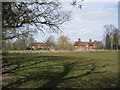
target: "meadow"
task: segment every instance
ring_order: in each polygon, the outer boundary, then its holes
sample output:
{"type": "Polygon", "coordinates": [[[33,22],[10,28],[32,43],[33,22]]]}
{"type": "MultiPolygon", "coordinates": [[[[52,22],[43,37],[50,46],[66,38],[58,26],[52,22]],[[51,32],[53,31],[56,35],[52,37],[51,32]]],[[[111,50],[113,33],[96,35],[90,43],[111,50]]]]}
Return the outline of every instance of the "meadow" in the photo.
{"type": "Polygon", "coordinates": [[[116,52],[100,52],[94,53],[96,52],[90,53],[86,53],[50,53],[22,54],[6,54],[2,56],[2,87],[5,88],[82,88],[86,89],[91,88],[113,88],[117,87],[118,83],[118,53],[116,52]]]}

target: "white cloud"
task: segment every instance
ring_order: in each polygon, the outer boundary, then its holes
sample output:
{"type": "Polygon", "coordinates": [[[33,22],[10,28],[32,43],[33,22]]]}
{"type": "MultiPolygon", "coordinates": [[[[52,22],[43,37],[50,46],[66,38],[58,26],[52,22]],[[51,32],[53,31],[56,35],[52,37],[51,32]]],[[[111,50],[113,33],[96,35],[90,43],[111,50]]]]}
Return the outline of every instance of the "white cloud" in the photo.
{"type": "MultiPolygon", "coordinates": [[[[69,36],[73,42],[77,40],[79,38],[80,38],[84,41],[88,41],[90,38],[94,40],[102,40],[103,38],[103,26],[107,24],[112,24],[116,26],[118,25],[117,19],[118,14],[117,9],[117,3],[85,3],[85,5],[84,5],[82,10],[78,9],[79,8],[72,7],[72,5],[65,6],[65,10],[66,8],[69,12],[69,10],[73,10],[72,17],[73,18],[70,22],[63,24],[61,28],[62,28],[63,34],[64,35],[69,36]]],[[[55,38],[58,38],[58,36],[55,36],[55,38]]]]}
{"type": "MultiPolygon", "coordinates": [[[[84,19],[88,20],[86,19],[91,20],[97,20],[95,19],[99,20],[104,18],[106,18],[104,19],[109,18],[109,16],[113,16],[113,13],[111,13],[115,11],[115,9],[113,8],[109,8],[102,10],[104,9],[100,10],[94,8],[90,8],[92,9],[86,9],[82,11],[84,12],[81,12],[80,17],[80,18],[84,19]]],[[[116,13],[117,15],[117,12],[116,13]]]]}

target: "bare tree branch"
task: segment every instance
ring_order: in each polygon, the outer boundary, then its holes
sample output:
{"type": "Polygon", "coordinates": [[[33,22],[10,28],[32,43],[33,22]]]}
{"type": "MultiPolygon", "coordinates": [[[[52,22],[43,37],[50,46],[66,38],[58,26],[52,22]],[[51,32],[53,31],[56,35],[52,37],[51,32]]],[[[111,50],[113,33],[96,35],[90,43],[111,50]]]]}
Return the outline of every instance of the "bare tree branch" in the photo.
{"type": "Polygon", "coordinates": [[[2,19],[3,33],[3,38],[4,40],[7,39],[17,38],[23,35],[23,36],[27,36],[33,32],[35,31],[33,30],[25,30],[25,32],[24,33],[22,29],[21,33],[19,29],[22,27],[23,28],[25,28],[25,25],[29,24],[30,25],[36,27],[37,27],[37,29],[45,34],[44,31],[47,30],[54,32],[58,32],[60,29],[60,25],[61,25],[70,19],[70,13],[72,12],[66,12],[62,11],[61,6],[60,8],[60,3],[50,2],[40,2],[42,3],[34,2],[3,2],[2,11],[3,16],[2,14],[3,21],[2,19]],[[10,33],[11,31],[12,35],[10,35],[9,31],[10,33]],[[18,31],[19,30],[19,33],[18,31]],[[14,32],[16,33],[13,33],[14,32]]]}

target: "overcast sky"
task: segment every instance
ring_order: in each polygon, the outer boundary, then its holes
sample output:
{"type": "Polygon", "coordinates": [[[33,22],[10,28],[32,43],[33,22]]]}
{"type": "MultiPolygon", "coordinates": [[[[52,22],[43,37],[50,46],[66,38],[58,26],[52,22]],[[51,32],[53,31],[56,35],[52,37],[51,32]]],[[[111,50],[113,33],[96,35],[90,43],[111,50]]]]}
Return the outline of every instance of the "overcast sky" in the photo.
{"type": "MultiPolygon", "coordinates": [[[[89,39],[96,40],[103,40],[104,26],[107,25],[111,24],[117,27],[118,27],[118,5],[117,0],[115,0],[117,2],[83,2],[82,10],[81,10],[78,8],[74,7],[68,2],[69,3],[65,2],[63,4],[64,10],[72,10],[71,21],[66,23],[61,26],[61,30],[64,32],[60,35],[64,35],[70,37],[71,41],[74,42],[79,38],[81,38],[82,41],[88,41],[89,39]]],[[[47,37],[50,37],[48,36],[52,35],[56,38],[58,38],[58,35],[54,33],[46,33],[46,35],[40,34],[38,34],[34,36],[36,41],[40,42],[45,41],[47,37]]],[[[105,0],[103,1],[107,1],[109,0],[105,0]]],[[[110,0],[112,1],[114,0],[112,0],[110,0]]]]}

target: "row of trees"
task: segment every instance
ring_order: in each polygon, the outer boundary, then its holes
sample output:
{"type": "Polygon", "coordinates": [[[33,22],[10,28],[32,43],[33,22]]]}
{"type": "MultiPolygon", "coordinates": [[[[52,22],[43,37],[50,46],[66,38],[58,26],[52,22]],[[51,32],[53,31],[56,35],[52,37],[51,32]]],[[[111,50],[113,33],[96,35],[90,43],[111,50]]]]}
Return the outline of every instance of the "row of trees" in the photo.
{"type": "MultiPolygon", "coordinates": [[[[104,40],[102,41],[94,41],[96,44],[96,49],[112,49],[116,50],[120,48],[119,39],[119,30],[112,25],[106,25],[105,27],[105,31],[104,40]]],[[[28,50],[32,49],[32,47],[35,42],[34,38],[31,36],[29,37],[24,37],[14,40],[4,40],[3,43],[3,49],[6,50],[28,50]]],[[[67,36],[60,36],[57,40],[57,42],[55,41],[54,36],[51,36],[47,38],[45,42],[46,43],[45,46],[46,49],[53,48],[57,50],[72,50],[74,49],[74,45],[71,42],[69,37],[67,36]]]]}
{"type": "MultiPolygon", "coordinates": [[[[32,36],[31,37],[27,38],[29,37],[25,37],[14,40],[4,40],[3,43],[3,50],[32,50],[32,47],[35,42],[36,42],[32,36]]],[[[51,36],[47,38],[45,42],[46,43],[44,47],[47,49],[50,48],[48,47],[55,48],[57,50],[73,50],[74,48],[73,44],[70,42],[70,38],[67,36],[60,36],[57,40],[57,42],[55,42],[55,40],[53,36],[51,36]]],[[[37,48],[36,44],[33,46],[36,46],[37,48]]]]}
{"type": "Polygon", "coordinates": [[[46,43],[46,47],[50,47],[55,49],[56,50],[73,50],[74,49],[74,45],[72,44],[69,37],[67,36],[62,36],[64,35],[60,36],[57,40],[57,43],[55,40],[53,36],[48,37],[45,43],[46,43]]]}
{"type": "Polygon", "coordinates": [[[113,49],[118,50],[120,47],[120,43],[119,45],[120,39],[119,41],[120,37],[119,36],[120,32],[115,26],[111,25],[107,25],[103,27],[105,27],[105,39],[104,37],[105,45],[105,49],[113,49]]]}
{"type": "Polygon", "coordinates": [[[30,47],[31,43],[34,43],[35,41],[33,37],[31,35],[28,39],[28,37],[17,38],[19,39],[13,40],[14,39],[10,40],[12,39],[7,40],[3,40],[2,44],[3,43],[2,49],[5,50],[27,50],[32,49],[30,47]]]}

